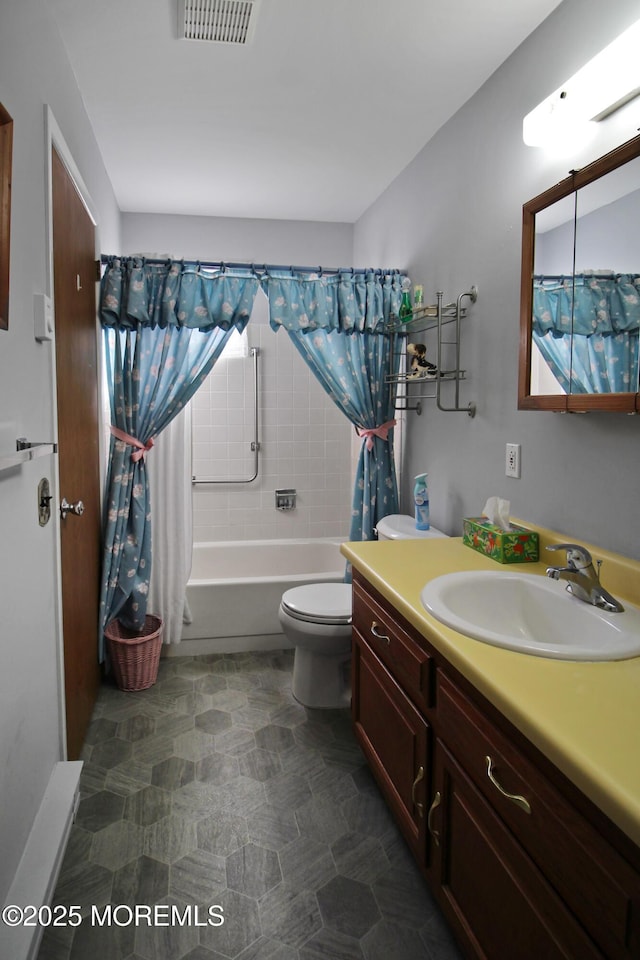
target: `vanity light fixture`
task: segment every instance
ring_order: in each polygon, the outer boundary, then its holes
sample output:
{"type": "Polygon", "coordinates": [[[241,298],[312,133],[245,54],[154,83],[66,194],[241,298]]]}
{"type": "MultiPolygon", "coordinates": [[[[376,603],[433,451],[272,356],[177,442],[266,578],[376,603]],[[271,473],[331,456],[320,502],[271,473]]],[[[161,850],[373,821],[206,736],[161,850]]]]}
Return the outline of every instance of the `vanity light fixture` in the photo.
{"type": "Polygon", "coordinates": [[[557,148],[566,143],[576,149],[586,142],[594,128],[595,123],[604,119],[640,94],[640,19],[605,48],[526,116],[523,121],[523,141],[529,146],[548,146],[557,148]]]}

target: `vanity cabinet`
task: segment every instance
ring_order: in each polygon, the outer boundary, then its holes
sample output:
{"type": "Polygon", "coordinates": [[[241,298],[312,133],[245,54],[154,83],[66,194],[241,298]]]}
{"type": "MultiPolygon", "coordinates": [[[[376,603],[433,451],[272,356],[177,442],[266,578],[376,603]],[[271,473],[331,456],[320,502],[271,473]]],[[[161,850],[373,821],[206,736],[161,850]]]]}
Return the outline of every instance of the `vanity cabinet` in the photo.
{"type": "Polygon", "coordinates": [[[570,960],[623,960],[640,957],[640,895],[639,850],[490,704],[354,569],[354,605],[352,701],[354,728],[382,791],[459,942],[470,958],[533,960],[559,958],[570,960]]]}

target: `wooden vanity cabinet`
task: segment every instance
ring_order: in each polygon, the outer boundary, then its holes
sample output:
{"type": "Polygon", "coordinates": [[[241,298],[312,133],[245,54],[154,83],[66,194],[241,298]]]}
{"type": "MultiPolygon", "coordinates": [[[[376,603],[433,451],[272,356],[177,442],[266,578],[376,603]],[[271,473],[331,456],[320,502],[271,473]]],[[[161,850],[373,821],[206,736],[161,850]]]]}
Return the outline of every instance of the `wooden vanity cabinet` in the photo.
{"type": "Polygon", "coordinates": [[[627,960],[640,957],[640,896],[639,851],[547,760],[438,653],[365,579],[354,569],[352,709],[354,729],[382,791],[459,942],[470,958],[528,960],[627,960]]]}

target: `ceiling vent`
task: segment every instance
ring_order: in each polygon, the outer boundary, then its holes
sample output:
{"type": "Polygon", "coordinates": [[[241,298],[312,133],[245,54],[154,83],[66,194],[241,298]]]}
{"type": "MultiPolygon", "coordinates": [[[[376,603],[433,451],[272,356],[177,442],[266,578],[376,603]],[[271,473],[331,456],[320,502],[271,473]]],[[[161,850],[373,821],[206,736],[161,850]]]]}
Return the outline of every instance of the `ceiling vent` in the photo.
{"type": "Polygon", "coordinates": [[[178,27],[179,37],[183,39],[205,41],[228,44],[245,45],[252,39],[259,0],[178,0],[178,27]]]}

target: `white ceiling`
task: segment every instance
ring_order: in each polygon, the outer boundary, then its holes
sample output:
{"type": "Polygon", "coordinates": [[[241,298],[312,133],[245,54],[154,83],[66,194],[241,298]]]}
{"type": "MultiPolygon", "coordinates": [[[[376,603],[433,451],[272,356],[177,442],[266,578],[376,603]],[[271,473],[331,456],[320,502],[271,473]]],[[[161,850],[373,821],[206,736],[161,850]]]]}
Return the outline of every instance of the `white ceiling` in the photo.
{"type": "Polygon", "coordinates": [[[180,40],[177,28],[177,0],[47,0],[61,33],[121,209],[127,211],[244,217],[355,222],[443,124],[461,107],[536,26],[557,6],[560,0],[260,0],[254,39],[246,46],[180,40]]]}

